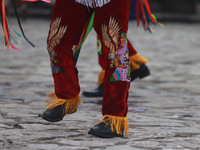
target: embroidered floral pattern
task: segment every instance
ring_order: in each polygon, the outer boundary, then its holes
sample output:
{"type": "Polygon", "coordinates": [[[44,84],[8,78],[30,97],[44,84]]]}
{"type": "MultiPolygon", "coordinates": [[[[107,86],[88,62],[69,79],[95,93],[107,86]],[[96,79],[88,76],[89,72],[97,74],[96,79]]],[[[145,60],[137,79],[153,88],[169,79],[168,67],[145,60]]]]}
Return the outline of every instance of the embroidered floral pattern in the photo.
{"type": "Polygon", "coordinates": [[[111,61],[110,65],[108,66],[112,69],[113,68],[115,68],[115,70],[111,76],[109,81],[111,82],[118,81],[125,81],[130,82],[130,70],[129,55],[129,51],[127,47],[127,40],[126,33],[124,33],[124,32],[120,34],[120,28],[119,24],[114,17],[110,17],[109,24],[108,26],[105,24],[102,25],[102,29],[103,41],[104,43],[110,50],[108,57],[111,61]]]}
{"type": "Polygon", "coordinates": [[[57,54],[54,50],[54,49],[60,42],[66,31],[67,27],[68,26],[60,26],[60,23],[62,18],[59,17],[54,20],[53,21],[51,24],[49,33],[48,38],[47,48],[50,56],[50,60],[54,63],[59,63],[59,60],[57,60],[54,58],[58,55],[57,54]]]}

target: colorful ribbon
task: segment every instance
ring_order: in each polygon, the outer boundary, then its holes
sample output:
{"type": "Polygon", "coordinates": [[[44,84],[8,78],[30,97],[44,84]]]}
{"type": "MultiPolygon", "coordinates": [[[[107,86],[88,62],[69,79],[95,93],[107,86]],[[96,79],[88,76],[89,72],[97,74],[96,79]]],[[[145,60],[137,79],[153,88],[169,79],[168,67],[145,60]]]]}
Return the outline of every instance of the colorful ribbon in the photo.
{"type": "MultiPolygon", "coordinates": [[[[39,1],[39,0],[22,0],[25,1],[34,2],[39,1]]],[[[45,2],[47,3],[51,3],[51,0],[40,0],[45,2]]]]}
{"type": "Polygon", "coordinates": [[[137,22],[137,26],[139,26],[140,22],[140,18],[143,24],[144,31],[149,30],[150,33],[154,32],[153,31],[150,26],[150,22],[154,24],[155,26],[157,23],[160,24],[162,27],[163,25],[158,22],[157,21],[155,17],[151,12],[150,6],[149,5],[148,0],[133,0],[132,2],[133,7],[132,8],[131,17],[134,17],[135,15],[137,22]]]}
{"type": "Polygon", "coordinates": [[[77,46],[76,44],[75,51],[73,53],[74,58],[75,62],[76,65],[78,59],[81,48],[83,44],[89,33],[93,27],[95,12],[93,12],[92,16],[91,16],[89,21],[88,21],[84,27],[82,34],[79,40],[79,44],[77,46]]]}
{"type": "Polygon", "coordinates": [[[35,45],[33,43],[29,41],[25,35],[23,30],[21,24],[19,17],[19,15],[17,11],[17,7],[15,1],[16,0],[12,0],[13,5],[14,9],[17,19],[19,26],[23,36],[28,43],[33,47],[35,47],[35,45]]]}

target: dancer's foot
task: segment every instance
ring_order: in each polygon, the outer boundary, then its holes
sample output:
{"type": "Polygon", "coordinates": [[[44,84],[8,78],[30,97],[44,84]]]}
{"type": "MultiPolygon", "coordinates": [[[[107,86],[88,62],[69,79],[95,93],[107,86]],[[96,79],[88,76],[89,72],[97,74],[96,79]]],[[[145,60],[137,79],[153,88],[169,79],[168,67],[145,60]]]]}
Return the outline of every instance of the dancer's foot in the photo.
{"type": "Polygon", "coordinates": [[[150,72],[148,68],[145,64],[142,64],[141,66],[140,64],[140,68],[135,70],[131,72],[131,81],[135,80],[137,78],[141,79],[146,77],[151,74],[150,73],[150,72]]]}
{"type": "Polygon", "coordinates": [[[87,97],[102,97],[104,92],[103,87],[103,83],[100,85],[95,89],[91,91],[83,91],[83,93],[82,94],[87,97]]]}
{"type": "MultiPolygon", "coordinates": [[[[119,137],[123,137],[123,133],[121,136],[121,134],[117,134],[114,130],[114,132],[112,132],[111,127],[110,125],[106,125],[104,122],[100,122],[102,123],[96,124],[93,128],[89,129],[91,130],[87,133],[98,137],[105,138],[110,138],[119,137]]],[[[107,119],[106,117],[105,119],[107,119]]]]}
{"type": "Polygon", "coordinates": [[[64,108],[65,104],[61,105],[59,105],[54,108],[51,110],[52,109],[48,109],[42,114],[42,118],[47,121],[53,122],[57,122],[62,120],[64,116],[64,108]]]}

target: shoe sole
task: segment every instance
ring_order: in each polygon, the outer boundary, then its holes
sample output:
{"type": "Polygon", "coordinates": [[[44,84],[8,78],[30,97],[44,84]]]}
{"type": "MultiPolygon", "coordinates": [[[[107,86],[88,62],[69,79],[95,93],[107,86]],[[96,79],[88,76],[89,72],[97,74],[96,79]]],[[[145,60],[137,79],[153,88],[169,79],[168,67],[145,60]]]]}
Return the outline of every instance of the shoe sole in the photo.
{"type": "Polygon", "coordinates": [[[123,135],[119,135],[115,133],[108,134],[104,134],[99,132],[96,132],[92,130],[91,129],[88,133],[88,134],[96,136],[102,138],[110,138],[119,137],[123,137],[123,135]]]}
{"type": "Polygon", "coordinates": [[[52,122],[58,122],[62,120],[63,118],[63,117],[55,119],[51,119],[46,117],[42,115],[42,118],[47,121],[52,122]]]}

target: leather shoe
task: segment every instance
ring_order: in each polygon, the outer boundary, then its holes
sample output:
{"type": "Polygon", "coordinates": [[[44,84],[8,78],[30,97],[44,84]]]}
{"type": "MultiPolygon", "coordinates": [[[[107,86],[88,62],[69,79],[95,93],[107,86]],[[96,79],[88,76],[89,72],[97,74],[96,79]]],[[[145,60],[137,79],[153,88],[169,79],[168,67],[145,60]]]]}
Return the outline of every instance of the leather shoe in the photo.
{"type": "Polygon", "coordinates": [[[123,133],[122,135],[115,133],[117,132],[112,132],[111,127],[110,125],[107,125],[103,122],[100,123],[96,125],[92,128],[91,127],[90,131],[87,133],[101,138],[110,138],[119,137],[123,137],[123,133]]]}
{"type": "Polygon", "coordinates": [[[102,97],[104,92],[103,87],[103,83],[100,85],[95,89],[91,91],[83,91],[83,93],[82,94],[87,97],[102,97]]]}
{"type": "Polygon", "coordinates": [[[65,104],[61,105],[59,105],[54,108],[51,110],[52,109],[48,109],[42,114],[42,118],[47,121],[53,122],[57,122],[62,120],[64,116],[64,108],[65,104]]]}
{"type": "Polygon", "coordinates": [[[135,70],[131,72],[131,81],[135,80],[137,78],[141,79],[151,74],[150,73],[150,72],[148,68],[145,64],[141,64],[143,65],[140,65],[140,68],[135,70]]]}

